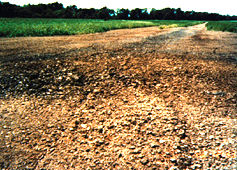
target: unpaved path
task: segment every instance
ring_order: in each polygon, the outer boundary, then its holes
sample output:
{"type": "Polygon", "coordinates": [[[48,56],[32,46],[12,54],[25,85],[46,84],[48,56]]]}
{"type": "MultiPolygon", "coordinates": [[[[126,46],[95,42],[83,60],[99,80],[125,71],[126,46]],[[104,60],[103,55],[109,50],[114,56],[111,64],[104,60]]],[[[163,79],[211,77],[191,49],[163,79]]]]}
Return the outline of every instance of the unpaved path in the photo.
{"type": "Polygon", "coordinates": [[[235,169],[237,129],[236,125],[237,71],[236,65],[237,47],[237,34],[206,31],[204,24],[186,28],[176,28],[160,30],[156,27],[118,30],[95,34],[76,36],[9,38],[0,38],[0,113],[0,129],[1,133],[0,150],[0,169],[147,169],[235,169]]]}
{"type": "Polygon", "coordinates": [[[185,28],[177,28],[160,30],[155,27],[132,29],[115,30],[104,33],[89,34],[85,35],[73,36],[65,36],[43,37],[33,37],[11,38],[2,38],[0,42],[0,54],[5,57],[13,55],[17,55],[30,54],[34,55],[39,54],[50,54],[48,53],[57,54],[61,54],[69,51],[73,49],[79,49],[77,48],[88,47],[97,44],[103,45],[114,46],[119,44],[130,43],[138,42],[145,38],[149,36],[158,36],[159,34],[161,40],[164,40],[161,43],[165,40],[167,41],[180,39],[186,36],[195,34],[199,30],[204,28],[204,24],[198,26],[185,28]]]}

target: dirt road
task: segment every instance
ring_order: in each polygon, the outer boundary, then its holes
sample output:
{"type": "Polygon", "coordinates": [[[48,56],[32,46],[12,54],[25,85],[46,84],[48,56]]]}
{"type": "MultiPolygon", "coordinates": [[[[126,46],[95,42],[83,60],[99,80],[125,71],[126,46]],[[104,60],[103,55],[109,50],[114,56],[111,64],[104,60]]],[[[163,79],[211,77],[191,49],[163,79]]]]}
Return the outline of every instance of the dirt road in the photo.
{"type": "Polygon", "coordinates": [[[75,36],[9,38],[0,38],[0,136],[0,169],[174,169],[236,169],[237,112],[236,108],[237,90],[237,35],[233,33],[206,31],[204,24],[196,26],[184,28],[174,28],[161,30],[156,27],[118,30],[94,34],[75,36]]]}

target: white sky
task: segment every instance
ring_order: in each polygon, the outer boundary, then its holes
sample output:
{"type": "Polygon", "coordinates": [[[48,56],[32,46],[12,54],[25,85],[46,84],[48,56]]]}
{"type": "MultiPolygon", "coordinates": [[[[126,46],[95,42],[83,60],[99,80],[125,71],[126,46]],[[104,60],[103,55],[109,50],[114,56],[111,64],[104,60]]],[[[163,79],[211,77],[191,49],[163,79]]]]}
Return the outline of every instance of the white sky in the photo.
{"type": "Polygon", "coordinates": [[[175,8],[180,8],[184,11],[188,11],[193,10],[197,12],[201,12],[218,13],[224,15],[237,15],[237,0],[139,0],[103,0],[0,0],[3,2],[9,2],[13,4],[21,5],[30,4],[35,4],[44,3],[46,4],[56,2],[63,3],[65,7],[66,6],[71,5],[75,5],[79,8],[94,8],[99,9],[105,6],[111,9],[126,8],[130,9],[141,8],[146,8],[150,9],[153,8],[158,9],[162,9],[166,7],[175,8]]]}

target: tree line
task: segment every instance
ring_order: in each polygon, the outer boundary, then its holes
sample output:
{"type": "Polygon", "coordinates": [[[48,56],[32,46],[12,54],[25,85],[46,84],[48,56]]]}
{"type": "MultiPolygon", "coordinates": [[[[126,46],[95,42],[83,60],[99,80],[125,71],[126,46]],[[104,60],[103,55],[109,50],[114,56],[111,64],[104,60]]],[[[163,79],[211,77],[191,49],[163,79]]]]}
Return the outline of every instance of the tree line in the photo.
{"type": "Polygon", "coordinates": [[[211,20],[215,21],[220,20],[237,20],[237,16],[226,16],[215,13],[200,12],[190,11],[182,11],[179,7],[178,9],[170,8],[160,9],[162,10],[152,9],[150,12],[146,9],[142,9],[138,8],[130,10],[128,9],[120,9],[116,10],[110,9],[106,7],[99,9],[89,8],[91,9],[78,8],[75,5],[64,7],[63,4],[57,2],[53,3],[45,4],[32,5],[30,4],[22,6],[15,5],[8,2],[0,2],[0,17],[11,18],[17,17],[28,18],[67,18],[90,19],[102,19],[106,20],[111,19],[136,20],[150,20],[148,19],[157,20],[211,20]]]}

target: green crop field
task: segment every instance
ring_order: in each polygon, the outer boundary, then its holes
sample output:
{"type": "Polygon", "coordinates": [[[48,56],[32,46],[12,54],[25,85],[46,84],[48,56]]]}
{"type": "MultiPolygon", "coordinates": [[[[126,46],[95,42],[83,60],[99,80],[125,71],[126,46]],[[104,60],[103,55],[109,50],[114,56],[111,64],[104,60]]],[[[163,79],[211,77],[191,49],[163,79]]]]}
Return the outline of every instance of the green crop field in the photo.
{"type": "Polygon", "coordinates": [[[69,19],[37,19],[15,18],[0,18],[0,37],[8,37],[31,36],[42,36],[65,35],[70,35],[83,34],[99,32],[104,32],[110,30],[116,29],[131,28],[143,27],[154,26],[160,26],[160,28],[172,27],[189,26],[198,24],[203,23],[198,21],[162,21],[156,20],[142,21],[120,20],[109,20],[107,21],[101,20],[69,19]]]}
{"type": "Polygon", "coordinates": [[[212,21],[210,23],[209,21],[207,25],[206,25],[208,30],[223,31],[233,32],[237,33],[237,22],[235,21],[215,21],[217,22],[212,21]]]}

